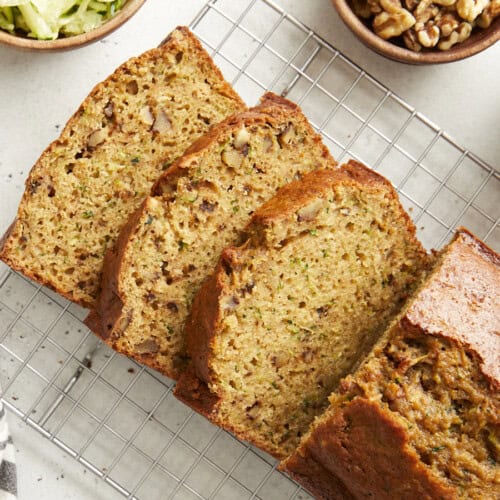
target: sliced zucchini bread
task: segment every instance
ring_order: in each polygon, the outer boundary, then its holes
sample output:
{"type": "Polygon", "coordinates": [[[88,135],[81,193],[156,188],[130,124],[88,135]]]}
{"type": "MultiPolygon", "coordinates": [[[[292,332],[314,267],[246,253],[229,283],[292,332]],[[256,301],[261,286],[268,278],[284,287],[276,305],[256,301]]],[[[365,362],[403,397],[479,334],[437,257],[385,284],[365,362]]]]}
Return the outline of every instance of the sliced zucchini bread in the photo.
{"type": "Polygon", "coordinates": [[[352,161],[338,169],[313,172],[281,189],[276,196],[256,211],[247,230],[247,239],[239,246],[226,249],[214,273],[197,295],[186,327],[188,351],[192,358],[192,366],[179,380],[176,391],[178,397],[216,423],[281,459],[292,453],[313,420],[328,404],[328,395],[373,345],[414,287],[429,263],[429,257],[415,236],[415,228],[400,203],[396,192],[388,181],[361,164],[352,161]]]}
{"type": "Polygon", "coordinates": [[[335,167],[335,162],[296,104],[271,94],[265,94],[261,104],[252,110],[232,117],[214,127],[203,137],[158,180],[152,192],[124,228],[115,247],[107,256],[104,273],[103,292],[96,309],[86,321],[88,326],[114,348],[174,378],[185,365],[184,325],[193,297],[204,280],[213,270],[223,248],[238,241],[239,234],[256,208],[274,194],[278,188],[307,172],[322,167],[335,167]]]}
{"type": "Polygon", "coordinates": [[[438,258],[436,267],[357,371],[342,381],[337,392],[331,395],[329,409],[316,420],[296,452],[281,466],[319,498],[331,500],[339,498],[414,499],[500,499],[500,392],[500,257],[466,230],[460,230],[453,241],[438,258]]]}
{"type": "Polygon", "coordinates": [[[0,244],[0,258],[13,268],[50,287],[71,300],[87,307],[93,306],[99,292],[104,255],[107,248],[112,246],[123,224],[138,207],[162,172],[197,138],[207,131],[210,125],[218,122],[235,112],[245,109],[244,104],[226,81],[196,38],[186,27],[174,30],[161,46],[123,64],[107,79],[95,87],[66,125],[59,138],[46,149],[31,171],[16,219],[0,244]]]}

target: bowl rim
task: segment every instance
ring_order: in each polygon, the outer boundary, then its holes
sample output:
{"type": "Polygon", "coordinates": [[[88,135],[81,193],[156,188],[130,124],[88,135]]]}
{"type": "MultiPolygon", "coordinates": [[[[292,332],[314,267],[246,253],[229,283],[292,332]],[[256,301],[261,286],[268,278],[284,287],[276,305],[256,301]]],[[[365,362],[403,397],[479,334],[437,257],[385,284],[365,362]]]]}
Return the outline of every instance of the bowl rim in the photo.
{"type": "Polygon", "coordinates": [[[500,40],[500,17],[497,17],[489,28],[475,33],[466,41],[453,47],[449,51],[421,52],[415,52],[399,46],[381,38],[368,28],[352,10],[347,0],[331,0],[341,18],[352,32],[367,46],[371,48],[381,55],[397,61],[412,64],[433,64],[454,62],[471,56],[484,50],[500,40]]]}
{"type": "Polygon", "coordinates": [[[116,15],[98,27],[86,33],[53,40],[40,40],[14,35],[0,29],[0,43],[24,50],[39,50],[43,51],[60,50],[66,50],[85,46],[106,36],[118,28],[134,15],[145,2],[147,0],[128,0],[116,15]]]}

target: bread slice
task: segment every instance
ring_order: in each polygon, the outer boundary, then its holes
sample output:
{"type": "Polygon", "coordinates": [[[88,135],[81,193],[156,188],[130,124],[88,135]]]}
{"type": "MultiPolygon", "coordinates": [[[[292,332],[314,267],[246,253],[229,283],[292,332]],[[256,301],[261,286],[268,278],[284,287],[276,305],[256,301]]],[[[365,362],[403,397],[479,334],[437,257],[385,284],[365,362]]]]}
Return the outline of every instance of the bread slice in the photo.
{"type": "Polygon", "coordinates": [[[5,236],[0,251],[0,258],[13,268],[33,279],[52,288],[69,299],[87,307],[92,306],[99,292],[103,260],[106,249],[113,244],[121,227],[149,192],[154,181],[197,138],[207,131],[209,126],[244,108],[244,104],[223,77],[194,35],[185,26],[174,30],[161,46],[123,64],[106,80],[95,87],[66,125],[59,138],[48,147],[34,166],[26,182],[26,189],[15,220],[5,236]]]}
{"type": "Polygon", "coordinates": [[[275,197],[256,211],[248,228],[248,238],[241,246],[225,249],[214,274],[194,300],[192,313],[186,327],[188,346],[194,369],[182,376],[175,394],[213,421],[279,458],[283,458],[292,452],[316,415],[324,410],[331,392],[376,340],[399,309],[428,263],[428,256],[415,236],[415,228],[399,202],[396,192],[388,181],[361,164],[352,161],[335,171],[322,170],[312,173],[282,189],[275,197]]]}
{"type": "Polygon", "coordinates": [[[334,167],[335,163],[320,139],[296,105],[273,94],[266,94],[260,105],[248,112],[236,115],[211,129],[210,133],[202,138],[160,178],[153,190],[121,234],[117,246],[109,255],[105,266],[103,292],[97,308],[86,321],[87,325],[118,351],[131,356],[173,378],[177,378],[186,361],[183,330],[192,298],[203,281],[213,269],[223,248],[237,241],[239,233],[257,206],[272,196],[279,187],[304,173],[319,167],[334,167]]]}
{"type": "Polygon", "coordinates": [[[402,499],[440,498],[453,499],[487,499],[500,498],[499,444],[500,440],[500,257],[463,228],[440,257],[433,272],[357,371],[343,380],[338,391],[330,396],[330,408],[315,423],[294,454],[283,464],[283,468],[320,498],[329,499],[340,498],[330,493],[330,485],[342,483],[346,496],[355,498],[402,499]]]}

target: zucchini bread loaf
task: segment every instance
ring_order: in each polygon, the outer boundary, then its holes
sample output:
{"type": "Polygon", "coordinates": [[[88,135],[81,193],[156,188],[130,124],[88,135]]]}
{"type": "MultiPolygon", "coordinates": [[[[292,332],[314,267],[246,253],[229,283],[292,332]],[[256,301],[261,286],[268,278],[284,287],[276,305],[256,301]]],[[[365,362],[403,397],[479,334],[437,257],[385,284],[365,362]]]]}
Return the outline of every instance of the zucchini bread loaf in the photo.
{"type": "Polygon", "coordinates": [[[106,80],[95,87],[66,125],[59,138],[46,149],[30,173],[16,219],[0,244],[0,258],[13,268],[50,287],[71,300],[87,307],[93,306],[99,292],[104,255],[107,248],[112,245],[129,215],[136,210],[162,172],[197,138],[207,131],[211,124],[219,122],[231,114],[246,107],[224,78],[196,38],[186,27],[175,29],[161,46],[123,64],[106,80]]]}
{"type": "Polygon", "coordinates": [[[335,171],[322,170],[311,173],[280,190],[275,197],[256,211],[247,229],[248,237],[241,246],[225,249],[214,274],[195,298],[191,315],[186,326],[188,349],[194,367],[180,378],[176,391],[178,397],[213,421],[279,458],[284,458],[293,451],[313,420],[328,404],[328,396],[364,353],[371,348],[415,285],[429,258],[415,236],[415,228],[399,202],[396,192],[388,181],[361,164],[352,161],[335,171]]]}
{"type": "Polygon", "coordinates": [[[118,351],[133,357],[175,379],[186,360],[184,346],[184,324],[194,295],[203,281],[212,271],[223,248],[235,242],[256,207],[271,197],[279,187],[308,171],[321,167],[335,167],[335,162],[298,107],[292,103],[272,94],[266,94],[260,105],[248,112],[233,116],[212,129],[203,137],[158,180],[152,192],[122,231],[116,247],[109,253],[104,272],[103,293],[96,309],[86,321],[87,325],[118,351]]]}
{"type": "Polygon", "coordinates": [[[339,390],[330,397],[330,407],[314,424],[296,452],[281,466],[321,499],[351,498],[402,499],[500,499],[500,396],[500,257],[465,230],[461,230],[440,257],[433,272],[357,371],[342,381],[339,390]]]}

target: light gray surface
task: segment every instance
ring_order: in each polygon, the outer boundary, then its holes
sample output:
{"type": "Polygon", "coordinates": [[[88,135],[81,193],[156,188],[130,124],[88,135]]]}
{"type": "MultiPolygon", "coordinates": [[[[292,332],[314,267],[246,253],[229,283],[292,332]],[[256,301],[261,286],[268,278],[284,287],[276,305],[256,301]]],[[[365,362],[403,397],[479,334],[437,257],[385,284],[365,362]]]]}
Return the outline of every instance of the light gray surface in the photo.
{"type": "MultiPolygon", "coordinates": [[[[59,127],[63,125],[93,85],[107,76],[120,62],[157,44],[176,24],[187,24],[202,5],[203,1],[178,2],[161,0],[149,0],[139,14],[120,30],[102,42],[76,51],[58,54],[31,54],[0,47],[0,92],[2,96],[0,119],[0,232],[5,229],[15,213],[29,169],[46,145],[58,135],[59,127]]],[[[497,166],[500,158],[500,142],[498,138],[500,103],[497,90],[500,73],[500,44],[467,61],[437,67],[409,67],[383,59],[362,46],[344,27],[327,0],[289,0],[277,2],[324,37],[378,79],[455,137],[458,141],[491,164],[497,166]]],[[[31,429],[10,418],[18,454],[20,499],[74,498],[78,499],[121,498],[112,489],[59,450],[31,429]]],[[[484,201],[490,208],[498,204],[498,198],[484,201]]],[[[464,182],[475,182],[464,176],[464,182]]],[[[498,191],[494,190],[491,196],[498,196],[498,191]]]]}

